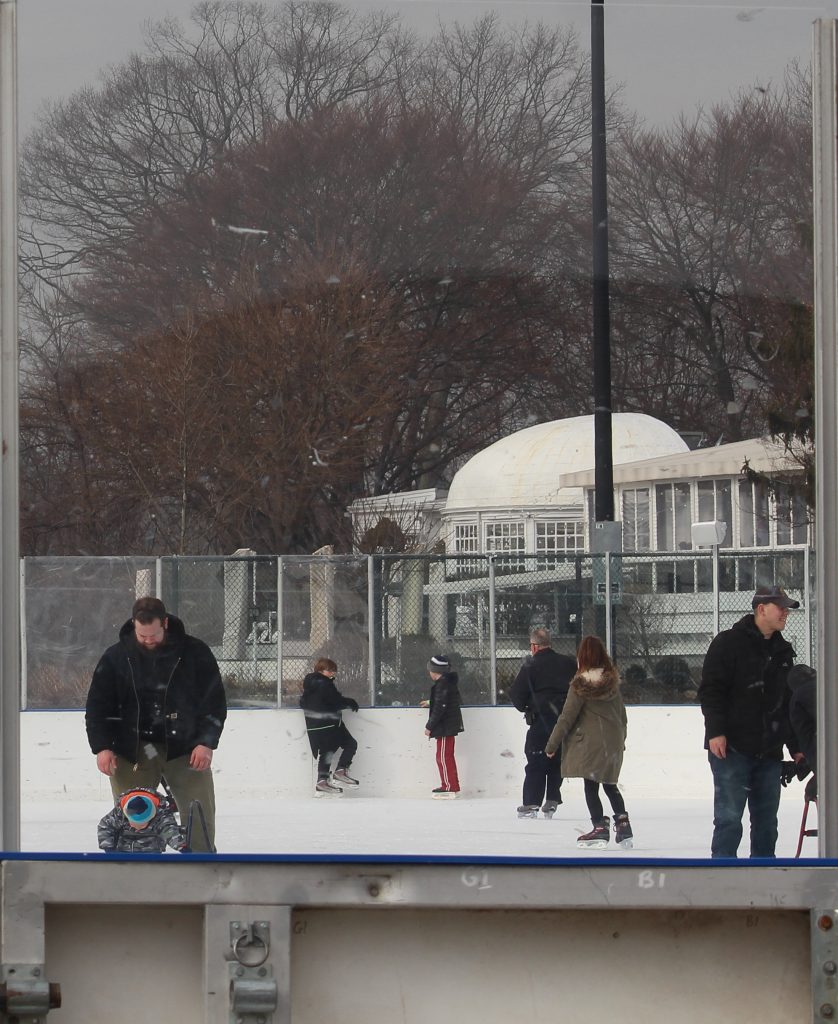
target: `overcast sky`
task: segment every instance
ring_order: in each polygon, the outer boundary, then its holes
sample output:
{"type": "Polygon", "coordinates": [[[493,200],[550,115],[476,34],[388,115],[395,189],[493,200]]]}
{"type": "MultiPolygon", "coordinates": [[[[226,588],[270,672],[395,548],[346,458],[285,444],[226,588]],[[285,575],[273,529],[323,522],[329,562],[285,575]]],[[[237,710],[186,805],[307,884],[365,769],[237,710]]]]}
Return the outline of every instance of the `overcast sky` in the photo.
{"type": "MultiPolygon", "coordinates": [[[[799,0],[748,6],[723,0],[715,3],[675,1],[639,3],[628,0],[606,0],[606,64],[611,81],[623,83],[626,102],[650,121],[663,122],[683,111],[725,99],[733,90],[779,79],[788,62],[796,58],[809,62],[814,18],[838,16],[838,0],[818,4],[799,0]]],[[[41,102],[66,95],[85,84],[95,84],[100,69],[123,59],[130,51],[143,49],[142,23],[171,15],[186,20],[194,0],[17,0],[20,92],[20,127],[23,135],[32,125],[41,102]]],[[[431,0],[354,0],[346,5],[361,9],[380,8],[400,12],[405,22],[421,31],[431,31],[440,19],[468,22],[491,9],[507,22],[543,21],[549,24],[573,24],[586,46],[590,35],[590,6],[586,3],[540,0],[507,0],[501,3],[465,0],[442,3],[431,0]]]]}

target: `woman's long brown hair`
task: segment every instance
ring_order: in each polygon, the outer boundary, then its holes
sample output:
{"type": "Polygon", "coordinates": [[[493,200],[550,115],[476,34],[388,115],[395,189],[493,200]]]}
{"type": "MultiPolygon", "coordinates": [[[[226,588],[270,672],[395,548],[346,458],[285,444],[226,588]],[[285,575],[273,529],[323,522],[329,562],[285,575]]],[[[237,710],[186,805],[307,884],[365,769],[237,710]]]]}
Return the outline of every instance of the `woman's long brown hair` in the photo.
{"type": "Polygon", "coordinates": [[[598,668],[608,670],[613,670],[614,666],[601,640],[597,636],[589,635],[583,638],[577,651],[577,660],[580,672],[598,668]]]}

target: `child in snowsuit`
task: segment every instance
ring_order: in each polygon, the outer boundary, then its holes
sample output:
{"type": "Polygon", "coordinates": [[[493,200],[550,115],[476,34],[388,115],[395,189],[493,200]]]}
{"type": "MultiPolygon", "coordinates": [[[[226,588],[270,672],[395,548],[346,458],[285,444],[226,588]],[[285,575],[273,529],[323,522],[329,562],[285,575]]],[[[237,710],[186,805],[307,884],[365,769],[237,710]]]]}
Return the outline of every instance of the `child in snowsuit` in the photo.
{"type": "Polygon", "coordinates": [[[126,852],[135,853],[163,853],[167,845],[178,852],[187,853],[185,831],[178,825],[172,812],[166,805],[158,792],[144,788],[137,788],[123,793],[117,798],[116,806],[102,818],[98,825],[98,846],[106,853],[126,852]]]}
{"type": "Polygon", "coordinates": [[[318,759],[315,795],[342,795],[342,785],[359,786],[358,780],[350,776],[348,771],[357,749],[357,743],[342,720],[342,710],[347,709],[357,712],[360,705],[352,698],[342,696],[333,681],[337,671],[337,664],[329,658],[321,658],[315,663],[313,672],[305,676],[302,695],[299,702],[305,714],[306,729],[313,756],[318,759]],[[338,749],[342,751],[336,768],[330,779],[331,766],[334,756],[338,749]]]}
{"type": "Polygon", "coordinates": [[[622,796],[617,785],[622,762],[627,730],[627,716],[619,689],[619,676],[601,641],[596,636],[586,636],[582,641],[577,652],[578,672],[571,681],[566,703],[545,747],[545,754],[553,758],[561,745],[562,778],[583,778],[586,801],[594,828],[589,832],[579,836],[577,842],[580,847],[606,848],[610,837],[610,819],[604,815],[599,793],[600,782],[614,812],[615,841],[621,848],[631,848],[633,834],[622,796]]]}
{"type": "Polygon", "coordinates": [[[431,792],[434,799],[454,799],[460,790],[460,786],[454,753],[455,736],[464,730],[457,673],[451,671],[448,659],[443,655],[434,655],[429,661],[427,667],[433,683],[429,700],[420,702],[420,707],[429,707],[429,715],[425,729],[425,736],[436,739],[436,761],[440,777],[440,786],[431,792]]]}

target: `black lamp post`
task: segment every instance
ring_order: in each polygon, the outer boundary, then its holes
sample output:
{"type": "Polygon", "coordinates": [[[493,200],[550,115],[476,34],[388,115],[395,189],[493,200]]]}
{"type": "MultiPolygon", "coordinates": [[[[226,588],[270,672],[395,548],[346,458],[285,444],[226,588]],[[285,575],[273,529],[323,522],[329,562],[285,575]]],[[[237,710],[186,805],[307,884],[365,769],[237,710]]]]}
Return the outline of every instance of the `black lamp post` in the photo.
{"type": "Polygon", "coordinates": [[[591,11],[592,141],[593,305],[595,476],[595,518],[597,522],[614,521],[610,345],[607,178],[606,165],[605,68],[604,55],[604,0],[592,0],[591,11]]]}

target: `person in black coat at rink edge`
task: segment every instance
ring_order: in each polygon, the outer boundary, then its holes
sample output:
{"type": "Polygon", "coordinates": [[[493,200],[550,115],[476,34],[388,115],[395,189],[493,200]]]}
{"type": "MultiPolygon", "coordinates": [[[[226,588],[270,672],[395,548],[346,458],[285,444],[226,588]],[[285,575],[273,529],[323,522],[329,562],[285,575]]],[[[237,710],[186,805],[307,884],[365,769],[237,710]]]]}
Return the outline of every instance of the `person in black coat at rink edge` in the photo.
{"type": "Polygon", "coordinates": [[[705,722],[705,743],[714,784],[714,828],[710,851],[713,858],[736,858],[743,831],[742,818],[747,804],[750,818],[750,857],[774,858],[778,832],[777,817],[781,790],[783,747],[787,746],[795,763],[803,760],[803,753],[792,749],[796,742],[789,719],[790,691],[786,681],[794,659],[794,648],[781,634],[790,610],[800,607],[780,586],[760,586],[752,598],[753,613],[744,616],[729,629],[721,631],[710,643],[703,666],[698,696],[705,722]]]}
{"type": "Polygon", "coordinates": [[[426,667],[433,684],[429,700],[420,702],[420,707],[429,707],[429,715],[425,729],[425,736],[436,740],[436,761],[440,777],[440,786],[431,791],[434,799],[455,799],[460,790],[460,785],[454,752],[456,736],[464,730],[457,673],[451,670],[449,661],[445,655],[438,654],[431,657],[426,667]]]}
{"type": "MultiPolygon", "coordinates": [[[[792,667],[788,674],[787,680],[791,695],[789,703],[789,717],[797,742],[797,749],[804,755],[806,766],[797,766],[792,762],[788,765],[791,777],[806,778],[806,767],[815,773],[817,769],[817,672],[808,665],[800,664],[792,667]]],[[[817,797],[817,776],[813,774],[807,783],[805,793],[807,799],[814,801],[817,797]]]]}
{"type": "Polygon", "coordinates": [[[86,702],[86,732],[100,772],[108,776],[115,801],[124,792],[141,786],[155,791],[164,775],[171,789],[183,823],[194,801],[199,801],[206,823],[206,834],[194,836],[194,852],[214,852],[216,806],[211,765],[226,719],[226,697],[218,665],[207,643],[186,633],[183,621],[167,612],[161,599],[143,596],[134,603],[131,618],[120,628],[119,641],[104,652],[94,671],[86,702]]]}
{"type": "Polygon", "coordinates": [[[518,817],[536,817],[540,806],[546,818],[551,818],[562,801],[560,789],[562,783],[560,758],[548,759],[545,753],[545,745],[563,709],[571,681],[576,673],[577,666],[575,658],[557,653],[551,647],[551,638],[548,629],[536,628],[530,632],[530,654],[518,674],[510,690],[510,700],[517,710],[524,712],[528,726],[524,749],[526,761],[524,777],[522,805],[518,807],[518,817]]]}
{"type": "Polygon", "coordinates": [[[342,721],[342,710],[349,709],[356,713],[360,707],[353,698],[342,696],[334,681],[337,671],[337,663],[328,658],[320,658],[315,662],[313,672],[305,676],[299,704],[304,711],[307,733],[313,756],[318,758],[315,795],[342,795],[342,786],[358,787],[359,782],[348,773],[357,749],[357,742],[342,721]],[[341,752],[337,767],[330,779],[331,765],[338,748],[341,752]]]}

